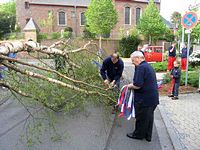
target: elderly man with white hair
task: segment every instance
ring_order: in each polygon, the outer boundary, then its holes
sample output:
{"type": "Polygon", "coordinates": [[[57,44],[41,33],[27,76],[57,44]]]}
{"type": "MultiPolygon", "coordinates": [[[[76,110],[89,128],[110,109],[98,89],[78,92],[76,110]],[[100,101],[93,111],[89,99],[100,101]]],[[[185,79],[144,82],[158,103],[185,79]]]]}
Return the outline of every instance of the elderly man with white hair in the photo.
{"type": "Polygon", "coordinates": [[[149,142],[151,141],[152,135],[153,124],[154,116],[154,111],[156,107],[159,103],[158,89],[157,84],[156,76],[155,72],[151,66],[146,62],[143,54],[139,51],[136,51],[131,54],[131,58],[132,62],[135,66],[135,70],[133,82],[127,85],[129,89],[133,89],[134,91],[134,97],[135,117],[136,119],[135,128],[134,132],[126,134],[129,138],[138,139],[140,140],[145,139],[149,142]]]}

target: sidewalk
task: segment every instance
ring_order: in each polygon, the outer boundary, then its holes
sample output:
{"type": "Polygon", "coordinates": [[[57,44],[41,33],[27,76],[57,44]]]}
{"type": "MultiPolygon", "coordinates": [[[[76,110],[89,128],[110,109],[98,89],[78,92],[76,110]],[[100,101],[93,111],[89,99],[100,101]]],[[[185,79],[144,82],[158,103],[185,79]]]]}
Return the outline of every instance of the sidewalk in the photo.
{"type": "Polygon", "coordinates": [[[193,93],[189,94],[183,94],[179,96],[179,100],[172,100],[169,98],[165,96],[166,97],[160,97],[160,103],[159,108],[166,126],[174,147],[177,150],[199,150],[200,148],[200,142],[199,144],[200,138],[200,115],[199,117],[200,111],[200,94],[198,93],[193,93]]]}

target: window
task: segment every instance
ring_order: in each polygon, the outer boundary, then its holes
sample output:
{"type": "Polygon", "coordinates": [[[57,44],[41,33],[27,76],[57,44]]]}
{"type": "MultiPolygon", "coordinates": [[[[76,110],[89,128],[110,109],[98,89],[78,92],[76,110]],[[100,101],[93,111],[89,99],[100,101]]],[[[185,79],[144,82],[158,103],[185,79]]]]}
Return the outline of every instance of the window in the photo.
{"type": "Polygon", "coordinates": [[[125,24],[130,24],[130,7],[125,7],[125,24]]]}
{"type": "Polygon", "coordinates": [[[66,21],[65,12],[59,12],[58,15],[58,19],[59,25],[66,25],[66,21]]]}
{"type": "Polygon", "coordinates": [[[25,1],[25,9],[28,9],[30,5],[29,6],[29,2],[25,1]]]}
{"type": "Polygon", "coordinates": [[[86,21],[85,14],[86,13],[82,12],[80,18],[80,25],[85,25],[86,21]]]}
{"type": "Polygon", "coordinates": [[[141,8],[136,8],[136,25],[140,24],[139,23],[140,18],[141,14],[141,8]]]}

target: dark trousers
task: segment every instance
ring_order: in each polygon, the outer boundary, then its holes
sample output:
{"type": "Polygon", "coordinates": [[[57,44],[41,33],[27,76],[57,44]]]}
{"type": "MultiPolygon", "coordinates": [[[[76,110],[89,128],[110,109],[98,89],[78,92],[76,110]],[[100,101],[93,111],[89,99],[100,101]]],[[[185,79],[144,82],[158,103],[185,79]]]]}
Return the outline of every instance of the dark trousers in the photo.
{"type": "Polygon", "coordinates": [[[137,104],[136,102],[135,107],[135,111],[136,115],[135,119],[136,117],[135,129],[133,133],[136,137],[140,138],[144,138],[151,139],[152,135],[153,126],[154,116],[154,111],[156,107],[157,106],[149,107],[145,107],[140,104],[137,104]]]}
{"type": "Polygon", "coordinates": [[[180,83],[174,83],[174,85],[172,93],[173,96],[178,96],[180,83]]]}

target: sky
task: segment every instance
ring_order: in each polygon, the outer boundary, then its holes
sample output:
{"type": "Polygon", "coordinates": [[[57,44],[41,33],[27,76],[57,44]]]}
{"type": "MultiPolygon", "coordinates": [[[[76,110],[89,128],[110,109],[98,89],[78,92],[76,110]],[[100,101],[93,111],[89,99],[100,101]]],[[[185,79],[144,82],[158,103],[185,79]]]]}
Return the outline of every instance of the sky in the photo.
{"type": "Polygon", "coordinates": [[[0,4],[1,3],[9,2],[11,0],[0,0],[0,4]]]}
{"type": "MultiPolygon", "coordinates": [[[[170,21],[170,18],[173,12],[176,11],[180,12],[183,16],[187,10],[188,12],[188,8],[190,4],[193,5],[200,3],[200,0],[160,0],[161,2],[161,7],[160,12],[162,16],[166,19],[170,21]]],[[[10,0],[0,0],[0,3],[8,2],[10,0]]]]}
{"type": "Polygon", "coordinates": [[[162,16],[166,19],[170,21],[171,14],[175,11],[177,11],[182,14],[182,16],[187,12],[185,11],[190,11],[188,10],[189,6],[190,5],[194,6],[194,5],[199,3],[200,5],[200,0],[159,0],[161,1],[161,5],[160,12],[162,16]]]}

